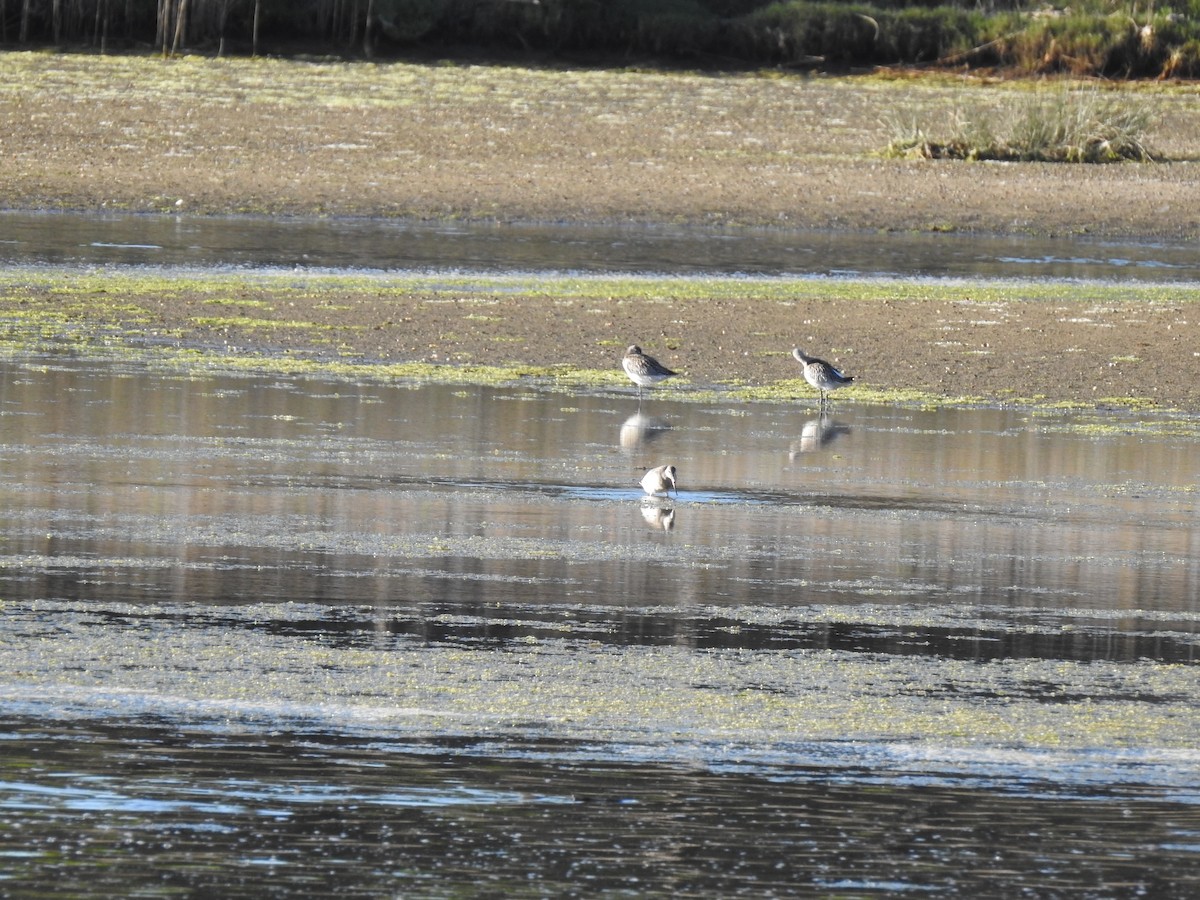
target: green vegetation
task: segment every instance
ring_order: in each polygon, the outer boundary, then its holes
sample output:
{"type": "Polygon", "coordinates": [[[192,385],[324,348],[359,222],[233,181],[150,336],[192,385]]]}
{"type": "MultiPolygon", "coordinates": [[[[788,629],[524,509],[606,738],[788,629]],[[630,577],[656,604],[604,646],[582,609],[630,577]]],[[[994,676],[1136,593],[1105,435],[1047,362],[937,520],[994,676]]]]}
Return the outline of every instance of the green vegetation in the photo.
{"type": "Polygon", "coordinates": [[[1150,108],[1136,97],[1089,90],[1063,90],[1053,94],[1022,94],[1013,96],[1000,110],[977,106],[956,110],[951,117],[936,117],[950,132],[938,135],[933,126],[909,113],[894,113],[888,123],[893,136],[884,153],[888,156],[934,158],[1083,162],[1146,161],[1154,158],[1143,141],[1155,118],[1150,108]]]}
{"type": "Polygon", "coordinates": [[[121,5],[99,0],[28,0],[0,7],[0,43],[85,44],[103,49],[152,44],[168,54],[189,50],[210,53],[297,50],[359,55],[478,52],[500,55],[579,57],[628,64],[629,59],[710,67],[930,65],[1010,68],[1024,72],[1127,77],[1186,77],[1200,74],[1200,0],[1172,0],[1157,4],[1088,0],[1070,4],[1048,2],[1028,7],[1006,0],[981,4],[964,0],[841,2],[834,0],[543,0],[536,2],[477,2],[473,0],[375,0],[351,4],[330,0],[129,0],[121,5]]]}
{"type": "Polygon", "coordinates": [[[197,370],[264,371],[355,379],[474,384],[538,384],[558,390],[630,388],[615,362],[625,341],[613,337],[612,323],[632,305],[659,300],[690,319],[708,306],[750,300],[759,312],[750,354],[763,362],[756,366],[739,354],[734,372],[720,353],[701,360],[703,327],[691,339],[679,338],[695,368],[655,392],[675,399],[811,403],[815,394],[790,365],[787,339],[796,324],[853,304],[859,319],[878,312],[883,321],[905,322],[900,305],[917,305],[929,331],[911,333],[918,343],[937,337],[936,364],[927,380],[909,368],[901,379],[887,375],[893,352],[884,346],[869,350],[850,337],[855,327],[844,324],[846,342],[829,348],[864,378],[838,394],[838,401],[932,406],[1000,403],[1036,408],[1135,408],[1167,414],[1179,400],[1157,395],[1155,383],[1108,376],[1156,357],[1155,344],[1142,342],[1134,353],[1125,342],[1107,343],[1105,321],[1134,316],[1141,322],[1160,310],[1168,327],[1191,317],[1197,293],[1186,285],[1089,284],[1070,290],[1057,283],[983,282],[971,284],[865,279],[694,279],[616,276],[564,276],[530,281],[526,275],[420,275],[377,277],[330,275],[219,274],[172,278],[141,272],[43,270],[0,272],[0,357],[62,350],[197,370]],[[1056,390],[1063,367],[1051,341],[1042,350],[1022,348],[1021,366],[998,366],[991,328],[1028,328],[1017,315],[1034,308],[1051,310],[1051,320],[1085,323],[1067,333],[1068,353],[1091,359],[1082,375],[1098,392],[1056,390]],[[210,316],[212,304],[238,295],[261,316],[210,316]],[[981,368],[992,372],[980,382],[941,381],[936,373],[956,367],[967,373],[981,368]],[[536,313],[552,304],[563,332],[530,329],[536,313]],[[477,315],[465,310],[494,305],[506,315],[477,315]],[[569,335],[574,352],[544,351],[563,345],[561,335],[569,335]],[[1039,367],[1049,376],[1034,384],[1039,367]]]}

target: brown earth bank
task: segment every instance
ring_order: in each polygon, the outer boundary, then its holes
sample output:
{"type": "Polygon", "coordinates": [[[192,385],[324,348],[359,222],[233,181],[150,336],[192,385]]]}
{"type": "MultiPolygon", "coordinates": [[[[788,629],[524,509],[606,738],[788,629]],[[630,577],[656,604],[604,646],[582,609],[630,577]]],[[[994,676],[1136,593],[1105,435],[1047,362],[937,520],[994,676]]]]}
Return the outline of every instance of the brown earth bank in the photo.
{"type": "MultiPolygon", "coordinates": [[[[1200,235],[1200,113],[1196,86],[1124,86],[1159,117],[1147,143],[1165,162],[1095,165],[886,160],[879,155],[896,114],[944,120],[967,106],[998,104],[1033,85],[987,84],[954,79],[836,78],[446,65],[75,56],[0,53],[0,207],[177,212],[181,214],[332,215],[446,219],[688,223],[736,227],[889,229],[1193,239],[1200,235]]],[[[1167,303],[1090,302],[1075,291],[1060,304],[1012,301],[984,310],[964,290],[960,301],[797,298],[790,304],[662,298],[644,303],[593,298],[572,316],[543,297],[495,297],[486,317],[468,318],[462,304],[418,296],[373,306],[361,297],[333,313],[291,308],[289,316],[316,321],[328,316],[343,349],[385,359],[610,366],[625,343],[637,342],[700,381],[793,379],[787,351],[794,343],[842,362],[873,384],[994,397],[1043,395],[1048,399],[1142,398],[1200,411],[1194,291],[1175,290],[1167,303]]],[[[301,348],[307,338],[246,329],[235,335],[237,344],[301,348]]],[[[184,301],[162,301],[163,326],[200,332],[184,301]]]]}

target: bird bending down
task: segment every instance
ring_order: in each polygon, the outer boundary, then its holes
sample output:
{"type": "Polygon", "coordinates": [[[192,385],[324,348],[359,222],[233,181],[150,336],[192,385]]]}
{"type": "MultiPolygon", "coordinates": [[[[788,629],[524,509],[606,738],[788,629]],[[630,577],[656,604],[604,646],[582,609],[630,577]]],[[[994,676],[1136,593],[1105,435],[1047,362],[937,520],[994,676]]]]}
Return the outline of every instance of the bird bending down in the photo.
{"type": "Polygon", "coordinates": [[[802,372],[807,382],[820,392],[820,405],[824,406],[828,403],[827,396],[828,392],[849,384],[855,379],[851,376],[847,376],[828,362],[815,357],[808,356],[799,349],[795,347],[792,352],[793,356],[802,366],[802,372]]]}
{"type": "Polygon", "coordinates": [[[678,495],[676,479],[676,467],[672,465],[662,465],[649,470],[639,482],[646,494],[651,495],[668,492],[673,488],[678,495]]]}
{"type": "Polygon", "coordinates": [[[626,374],[638,387],[639,400],[643,387],[652,386],[668,378],[678,374],[664,366],[652,357],[644,354],[639,346],[631,345],[627,349],[622,360],[622,366],[626,374]]]}

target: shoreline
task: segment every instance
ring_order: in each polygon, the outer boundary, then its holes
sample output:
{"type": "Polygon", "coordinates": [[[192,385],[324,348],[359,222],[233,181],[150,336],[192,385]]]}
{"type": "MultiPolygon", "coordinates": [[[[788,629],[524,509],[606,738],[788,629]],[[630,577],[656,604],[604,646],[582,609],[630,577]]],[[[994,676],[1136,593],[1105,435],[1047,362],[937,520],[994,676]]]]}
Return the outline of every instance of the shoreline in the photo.
{"type": "MultiPolygon", "coordinates": [[[[538,222],[798,233],[1041,235],[1149,242],[1193,240],[1200,231],[1200,107],[1191,88],[1134,88],[1163,115],[1153,143],[1174,162],[1101,165],[884,160],[875,152],[887,141],[879,121],[889,109],[950,113],[959,103],[997,103],[1019,86],[755,74],[721,77],[682,73],[245,60],[86,57],[0,53],[0,114],[12,127],[0,137],[0,206],[13,211],[68,209],[108,213],[494,223],[538,222]]],[[[895,397],[907,391],[956,403],[960,398],[1200,411],[1200,290],[1190,284],[1024,284],[795,281],[749,291],[729,279],[634,287],[596,278],[588,292],[564,279],[518,289],[447,289],[398,279],[385,287],[322,283],[303,293],[249,279],[221,285],[222,297],[187,279],[168,286],[115,275],[103,284],[79,276],[87,303],[51,280],[0,292],[5,316],[65,316],[72,326],[156,334],[170,340],[286,354],[379,360],[398,365],[496,366],[537,371],[618,372],[622,348],[634,343],[698,382],[788,391],[798,378],[789,350],[798,345],[895,397]]]]}
{"type": "Polygon", "coordinates": [[[46,202],[30,205],[0,205],[0,215],[124,217],[273,222],[313,222],[378,223],[398,226],[443,227],[458,226],[543,229],[616,230],[620,229],[746,233],[861,236],[886,235],[910,235],[916,237],[935,237],[1099,242],[1191,245],[1200,235],[1167,229],[1128,229],[1116,231],[1095,231],[1078,224],[1061,222],[1052,231],[1006,228],[910,228],[820,223],[781,223],[777,221],[733,221],[682,217],[666,218],[645,218],[623,215],[604,218],[582,217],[567,213],[540,216],[502,215],[398,215],[371,209],[357,209],[312,212],[301,209],[265,210],[240,210],[232,207],[188,208],[186,204],[176,207],[121,207],[92,203],[65,204],[46,202]]]}
{"type": "Polygon", "coordinates": [[[1162,162],[1091,164],[886,159],[882,154],[891,134],[884,122],[898,110],[935,121],[966,105],[995,107],[998,116],[1022,85],[938,76],[925,79],[756,73],[716,76],[701,73],[388,63],[342,63],[198,58],[88,57],[13,52],[0,55],[0,118],[11,125],[0,139],[0,205],[6,208],[288,216],[346,216],[421,221],[630,223],[979,234],[1089,235],[1187,240],[1200,236],[1200,111],[1193,86],[1116,85],[1153,107],[1159,123],[1146,138],[1162,162]]]}

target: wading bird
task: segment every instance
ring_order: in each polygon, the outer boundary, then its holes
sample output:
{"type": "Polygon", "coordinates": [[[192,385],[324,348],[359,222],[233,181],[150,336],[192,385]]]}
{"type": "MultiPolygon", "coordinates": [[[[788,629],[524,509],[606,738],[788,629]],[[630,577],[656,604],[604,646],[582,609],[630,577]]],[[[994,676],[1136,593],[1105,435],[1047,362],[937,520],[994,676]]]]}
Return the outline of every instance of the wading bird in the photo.
{"type": "Polygon", "coordinates": [[[638,345],[631,345],[627,349],[622,360],[622,366],[626,374],[638,387],[639,400],[641,396],[642,388],[655,385],[677,373],[664,366],[652,357],[645,354],[638,345]]]}
{"type": "Polygon", "coordinates": [[[660,493],[668,493],[673,488],[678,496],[678,490],[676,480],[676,467],[672,465],[662,465],[649,470],[639,482],[647,495],[654,495],[660,493]]]}
{"type": "Polygon", "coordinates": [[[853,376],[848,376],[826,361],[807,355],[797,348],[793,348],[792,355],[802,366],[802,372],[807,382],[820,392],[820,406],[824,407],[828,403],[827,393],[849,384],[854,380],[853,376]]]}

